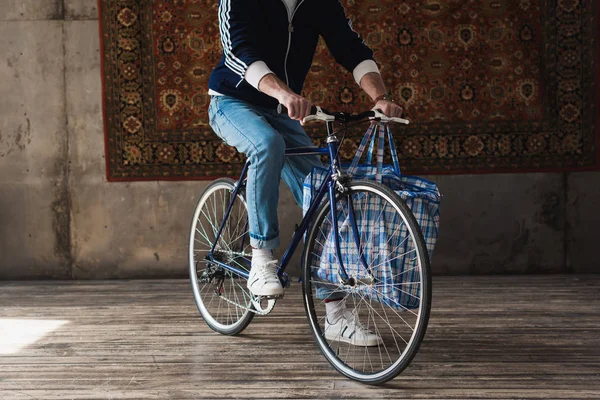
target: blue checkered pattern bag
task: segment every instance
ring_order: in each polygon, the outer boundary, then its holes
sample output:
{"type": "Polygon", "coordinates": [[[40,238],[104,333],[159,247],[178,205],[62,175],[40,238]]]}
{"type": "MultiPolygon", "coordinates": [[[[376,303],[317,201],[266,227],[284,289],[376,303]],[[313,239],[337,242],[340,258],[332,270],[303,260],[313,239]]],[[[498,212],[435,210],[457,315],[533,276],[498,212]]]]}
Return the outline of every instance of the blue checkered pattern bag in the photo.
{"type": "MultiPolygon", "coordinates": [[[[397,309],[415,308],[419,306],[420,285],[414,283],[420,280],[419,272],[408,253],[414,245],[405,239],[408,233],[404,221],[395,221],[400,217],[390,205],[370,196],[366,202],[359,196],[353,197],[354,202],[361,205],[357,224],[361,232],[371,232],[370,240],[363,242],[364,253],[373,258],[366,263],[378,266],[375,272],[378,283],[377,290],[364,285],[361,289],[363,295],[397,309]],[[399,234],[395,235],[397,226],[402,226],[399,234]]],[[[352,163],[346,171],[356,179],[365,179],[378,181],[395,191],[412,211],[422,231],[430,258],[432,257],[438,233],[440,193],[435,183],[413,176],[401,175],[398,160],[391,132],[387,126],[372,124],[362,141],[352,163]],[[387,134],[393,165],[383,165],[385,134],[387,134]],[[378,137],[377,165],[372,165],[372,156],[377,131],[378,137]],[[366,164],[359,164],[362,154],[370,142],[366,164]]],[[[348,273],[355,276],[361,272],[356,269],[362,269],[349,220],[341,209],[338,212],[338,232],[344,265],[348,273]]],[[[328,234],[324,243],[317,243],[315,251],[321,255],[315,278],[340,285],[334,235],[328,234]]],[[[304,214],[308,210],[311,200],[329,172],[326,168],[315,168],[306,178],[304,184],[304,214]]],[[[320,227],[326,232],[332,227],[320,227]]]]}

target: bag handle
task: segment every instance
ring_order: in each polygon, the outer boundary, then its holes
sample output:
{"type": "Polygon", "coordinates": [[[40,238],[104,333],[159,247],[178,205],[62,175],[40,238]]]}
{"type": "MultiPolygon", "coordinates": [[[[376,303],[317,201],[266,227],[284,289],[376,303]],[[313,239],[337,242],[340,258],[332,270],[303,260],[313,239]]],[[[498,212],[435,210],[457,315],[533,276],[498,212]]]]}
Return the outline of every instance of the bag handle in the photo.
{"type": "MultiPolygon", "coordinates": [[[[399,164],[397,152],[394,141],[392,132],[389,124],[384,124],[382,123],[380,127],[379,143],[383,143],[385,139],[382,137],[381,132],[385,131],[388,139],[391,156],[392,160],[393,168],[396,174],[401,176],[401,169],[399,164]]],[[[371,139],[366,161],[366,165],[372,165],[372,157],[376,136],[377,135],[373,135],[371,139]]],[[[380,151],[384,151],[381,145],[378,149],[378,155],[380,151]]],[[[382,164],[378,164],[380,171],[382,168],[382,164]]]]}
{"type": "Polygon", "coordinates": [[[358,165],[363,154],[366,146],[369,142],[372,136],[374,140],[374,133],[378,130],[378,125],[375,123],[371,123],[364,136],[357,150],[350,166],[347,170],[347,174],[354,175],[358,167],[358,165]]]}
{"type": "Polygon", "coordinates": [[[377,161],[376,176],[376,182],[382,182],[383,162],[384,155],[385,139],[385,130],[386,130],[385,126],[381,125],[378,131],[379,134],[378,139],[377,161]]]}
{"type": "Polygon", "coordinates": [[[397,152],[393,138],[393,137],[389,123],[386,127],[387,131],[388,141],[389,141],[390,151],[392,159],[394,171],[397,173],[395,174],[401,175],[401,170],[398,158],[397,152]]]}
{"type": "Polygon", "coordinates": [[[401,171],[398,158],[397,152],[389,124],[377,123],[373,122],[369,127],[362,140],[350,166],[347,171],[347,173],[353,175],[355,174],[368,142],[369,144],[369,149],[367,154],[366,165],[372,165],[372,156],[376,139],[378,136],[377,160],[376,177],[376,181],[382,182],[383,161],[385,141],[385,135],[387,134],[393,165],[394,172],[398,175],[401,175],[401,171]]]}
{"type": "Polygon", "coordinates": [[[372,156],[375,140],[375,136],[374,134],[370,141],[369,148],[367,152],[366,164],[368,165],[372,165],[372,156]]]}

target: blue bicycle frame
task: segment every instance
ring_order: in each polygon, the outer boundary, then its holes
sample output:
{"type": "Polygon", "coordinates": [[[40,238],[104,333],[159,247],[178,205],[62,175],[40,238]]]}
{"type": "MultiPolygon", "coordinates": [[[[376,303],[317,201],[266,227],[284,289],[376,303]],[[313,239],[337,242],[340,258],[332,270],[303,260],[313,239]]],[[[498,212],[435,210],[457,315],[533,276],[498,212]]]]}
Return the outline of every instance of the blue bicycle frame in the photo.
{"type": "MultiPolygon", "coordinates": [[[[328,155],[330,162],[329,173],[313,198],[309,208],[295,232],[291,242],[286,251],[278,267],[277,273],[284,286],[289,286],[289,277],[284,272],[310,223],[327,191],[329,198],[330,210],[333,229],[340,275],[343,284],[353,284],[345,269],[342,261],[336,214],[336,184],[342,175],[338,156],[339,142],[333,131],[333,123],[327,120],[327,147],[304,147],[292,148],[285,151],[285,156],[322,155],[328,155]]],[[[244,270],[217,260],[214,256],[214,250],[239,192],[245,185],[245,180],[249,165],[247,161],[235,186],[234,191],[212,248],[206,256],[207,260],[247,279],[250,273],[244,270]]],[[[358,249],[360,244],[356,222],[351,202],[349,202],[350,223],[355,233],[354,238],[358,249]]],[[[361,261],[366,270],[370,272],[362,254],[361,261]]],[[[251,261],[243,257],[244,262],[250,265],[251,261]]]]}

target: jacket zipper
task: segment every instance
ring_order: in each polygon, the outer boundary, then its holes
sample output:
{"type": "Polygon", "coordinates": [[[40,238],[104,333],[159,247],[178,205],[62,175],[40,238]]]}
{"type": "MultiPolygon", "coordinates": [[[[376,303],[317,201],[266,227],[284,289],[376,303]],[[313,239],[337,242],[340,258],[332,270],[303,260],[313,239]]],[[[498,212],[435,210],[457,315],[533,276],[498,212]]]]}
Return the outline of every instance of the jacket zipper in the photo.
{"type": "Polygon", "coordinates": [[[288,44],[284,61],[284,69],[286,80],[286,84],[289,88],[289,79],[287,69],[287,63],[289,52],[290,51],[292,34],[294,30],[292,21],[297,10],[300,6],[305,0],[301,0],[296,6],[291,14],[287,4],[284,0],[281,0],[286,8],[288,17],[288,44]]]}

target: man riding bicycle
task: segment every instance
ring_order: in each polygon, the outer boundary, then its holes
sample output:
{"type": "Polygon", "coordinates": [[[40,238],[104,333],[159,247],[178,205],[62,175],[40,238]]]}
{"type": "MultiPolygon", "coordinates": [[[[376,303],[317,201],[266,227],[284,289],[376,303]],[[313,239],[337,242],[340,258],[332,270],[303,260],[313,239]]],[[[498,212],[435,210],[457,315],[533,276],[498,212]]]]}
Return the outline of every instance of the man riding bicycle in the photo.
{"type": "MultiPolygon", "coordinates": [[[[284,290],[276,273],[277,263],[271,252],[279,246],[279,230],[277,209],[279,193],[278,183],[282,178],[290,188],[297,203],[302,206],[302,186],[304,179],[314,166],[322,166],[318,156],[286,158],[284,154],[286,148],[314,145],[301,126],[300,121],[310,114],[312,103],[300,94],[313,59],[319,36],[323,37],[335,60],[353,74],[354,79],[373,100],[375,107],[390,117],[400,117],[403,109],[390,100],[371,51],[353,29],[339,0],[219,0],[219,23],[223,53],[222,59],[213,71],[209,81],[209,93],[212,97],[209,109],[210,126],[224,141],[246,155],[250,161],[246,188],[250,241],[252,248],[252,264],[247,288],[256,296],[269,297],[281,296],[284,290]],[[279,114],[276,107],[280,104],[287,108],[288,115],[279,114]]],[[[341,297],[330,293],[325,301],[328,327],[337,339],[358,345],[374,345],[380,338],[364,329],[347,311],[341,297]]]]}

